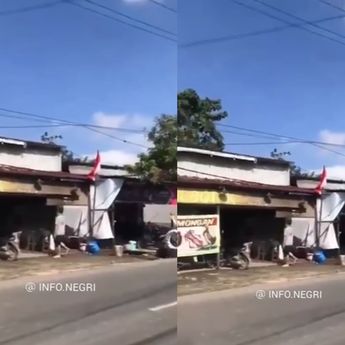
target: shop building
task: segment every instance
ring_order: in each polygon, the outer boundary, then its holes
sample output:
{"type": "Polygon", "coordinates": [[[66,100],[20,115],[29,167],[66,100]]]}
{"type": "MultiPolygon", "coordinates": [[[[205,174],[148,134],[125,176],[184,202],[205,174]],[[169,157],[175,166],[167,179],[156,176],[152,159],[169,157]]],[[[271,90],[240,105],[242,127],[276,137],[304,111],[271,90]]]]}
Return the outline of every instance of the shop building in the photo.
{"type": "Polygon", "coordinates": [[[220,222],[221,242],[223,246],[235,247],[247,241],[253,241],[259,243],[273,241],[284,242],[284,230],[287,219],[303,217],[315,217],[315,196],[313,190],[290,185],[290,166],[288,162],[279,160],[190,148],[178,147],[178,216],[186,215],[207,214],[218,214],[220,222]]]}

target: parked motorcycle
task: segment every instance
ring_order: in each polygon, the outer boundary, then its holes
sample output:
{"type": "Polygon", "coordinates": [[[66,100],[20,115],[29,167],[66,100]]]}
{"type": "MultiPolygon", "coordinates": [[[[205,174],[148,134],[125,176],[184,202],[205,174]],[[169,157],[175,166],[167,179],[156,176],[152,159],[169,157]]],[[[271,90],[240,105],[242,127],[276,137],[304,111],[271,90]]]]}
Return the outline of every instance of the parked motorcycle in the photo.
{"type": "Polygon", "coordinates": [[[18,259],[19,253],[20,252],[19,247],[17,243],[17,239],[15,235],[16,234],[11,235],[13,236],[0,238],[0,260],[9,261],[15,261],[18,259]]]}
{"type": "Polygon", "coordinates": [[[243,244],[242,248],[240,249],[232,255],[228,257],[227,262],[229,266],[235,269],[238,269],[245,270],[249,268],[251,260],[250,255],[250,251],[252,244],[252,242],[248,242],[243,244]]]}

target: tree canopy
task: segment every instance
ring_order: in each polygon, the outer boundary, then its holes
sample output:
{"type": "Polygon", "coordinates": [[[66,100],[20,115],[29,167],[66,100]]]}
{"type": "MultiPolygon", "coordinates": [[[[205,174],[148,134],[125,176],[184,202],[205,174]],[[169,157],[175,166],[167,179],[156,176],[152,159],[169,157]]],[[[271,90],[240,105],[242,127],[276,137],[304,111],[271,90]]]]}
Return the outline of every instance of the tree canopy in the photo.
{"type": "Polygon", "coordinates": [[[146,153],[139,154],[139,161],[132,166],[127,167],[129,172],[155,183],[162,182],[176,182],[177,174],[177,161],[176,157],[177,145],[177,123],[176,116],[164,114],[157,118],[154,125],[148,134],[148,139],[152,146],[148,149],[146,153]]]}
{"type": "Polygon", "coordinates": [[[217,123],[227,117],[228,113],[222,110],[222,105],[220,100],[213,100],[209,98],[201,98],[194,89],[186,89],[178,94],[178,114],[177,118],[178,128],[178,145],[181,146],[193,147],[219,151],[224,150],[224,143],[222,134],[216,127],[217,123]]]}
{"type": "Polygon", "coordinates": [[[154,125],[148,135],[149,141],[152,145],[147,152],[139,155],[139,162],[132,166],[128,166],[128,171],[136,175],[153,182],[159,182],[166,181],[176,182],[177,174],[177,155],[176,151],[177,145],[191,147],[220,151],[224,149],[223,137],[219,130],[216,128],[216,124],[228,116],[227,112],[222,110],[221,101],[207,98],[201,98],[194,89],[186,89],[178,94],[177,101],[177,116],[164,114],[157,118],[154,125]]]}

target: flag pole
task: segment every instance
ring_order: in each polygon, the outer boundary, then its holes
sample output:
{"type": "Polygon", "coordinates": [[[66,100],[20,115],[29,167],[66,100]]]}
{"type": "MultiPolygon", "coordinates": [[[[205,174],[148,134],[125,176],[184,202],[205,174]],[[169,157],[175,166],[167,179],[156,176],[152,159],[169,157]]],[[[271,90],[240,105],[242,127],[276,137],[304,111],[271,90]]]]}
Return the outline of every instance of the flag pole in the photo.
{"type": "Polygon", "coordinates": [[[97,184],[97,179],[95,179],[94,184],[94,197],[92,209],[92,220],[91,237],[95,236],[94,235],[95,221],[96,206],[97,184]]]}
{"type": "Polygon", "coordinates": [[[97,176],[99,171],[101,167],[101,161],[99,153],[97,150],[97,154],[94,167],[93,168],[88,176],[93,182],[94,189],[94,193],[93,197],[94,197],[93,203],[91,203],[91,186],[90,189],[90,203],[89,205],[91,209],[90,211],[91,217],[91,221],[92,223],[90,227],[90,237],[94,237],[95,220],[95,216],[97,188],[97,176]]]}
{"type": "Polygon", "coordinates": [[[316,239],[316,246],[318,250],[320,246],[320,239],[322,228],[322,219],[323,201],[323,193],[321,189],[320,196],[320,206],[318,227],[318,231],[316,239]]]}

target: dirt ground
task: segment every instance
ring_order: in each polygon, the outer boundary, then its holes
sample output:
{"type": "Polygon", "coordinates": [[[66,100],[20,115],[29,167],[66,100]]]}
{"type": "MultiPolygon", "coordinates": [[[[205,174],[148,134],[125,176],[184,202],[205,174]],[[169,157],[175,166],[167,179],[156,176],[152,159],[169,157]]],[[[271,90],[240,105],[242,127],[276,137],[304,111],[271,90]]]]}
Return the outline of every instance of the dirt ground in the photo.
{"type": "Polygon", "coordinates": [[[116,257],[110,252],[104,252],[100,255],[95,256],[84,254],[78,252],[76,253],[72,253],[64,257],[57,259],[47,256],[32,258],[18,259],[20,260],[14,262],[4,261],[0,261],[0,281],[26,276],[33,276],[51,274],[55,274],[60,272],[84,270],[92,268],[92,269],[105,266],[124,263],[139,262],[145,260],[153,260],[157,258],[151,256],[135,255],[125,255],[122,257],[116,257]]]}
{"type": "Polygon", "coordinates": [[[345,267],[344,267],[331,262],[326,265],[319,265],[311,263],[300,264],[295,266],[286,267],[276,266],[251,268],[245,271],[226,269],[218,271],[213,270],[192,272],[185,271],[178,274],[178,296],[225,290],[257,284],[285,281],[293,279],[308,279],[308,277],[312,277],[329,274],[334,274],[345,273],[345,267]]]}

